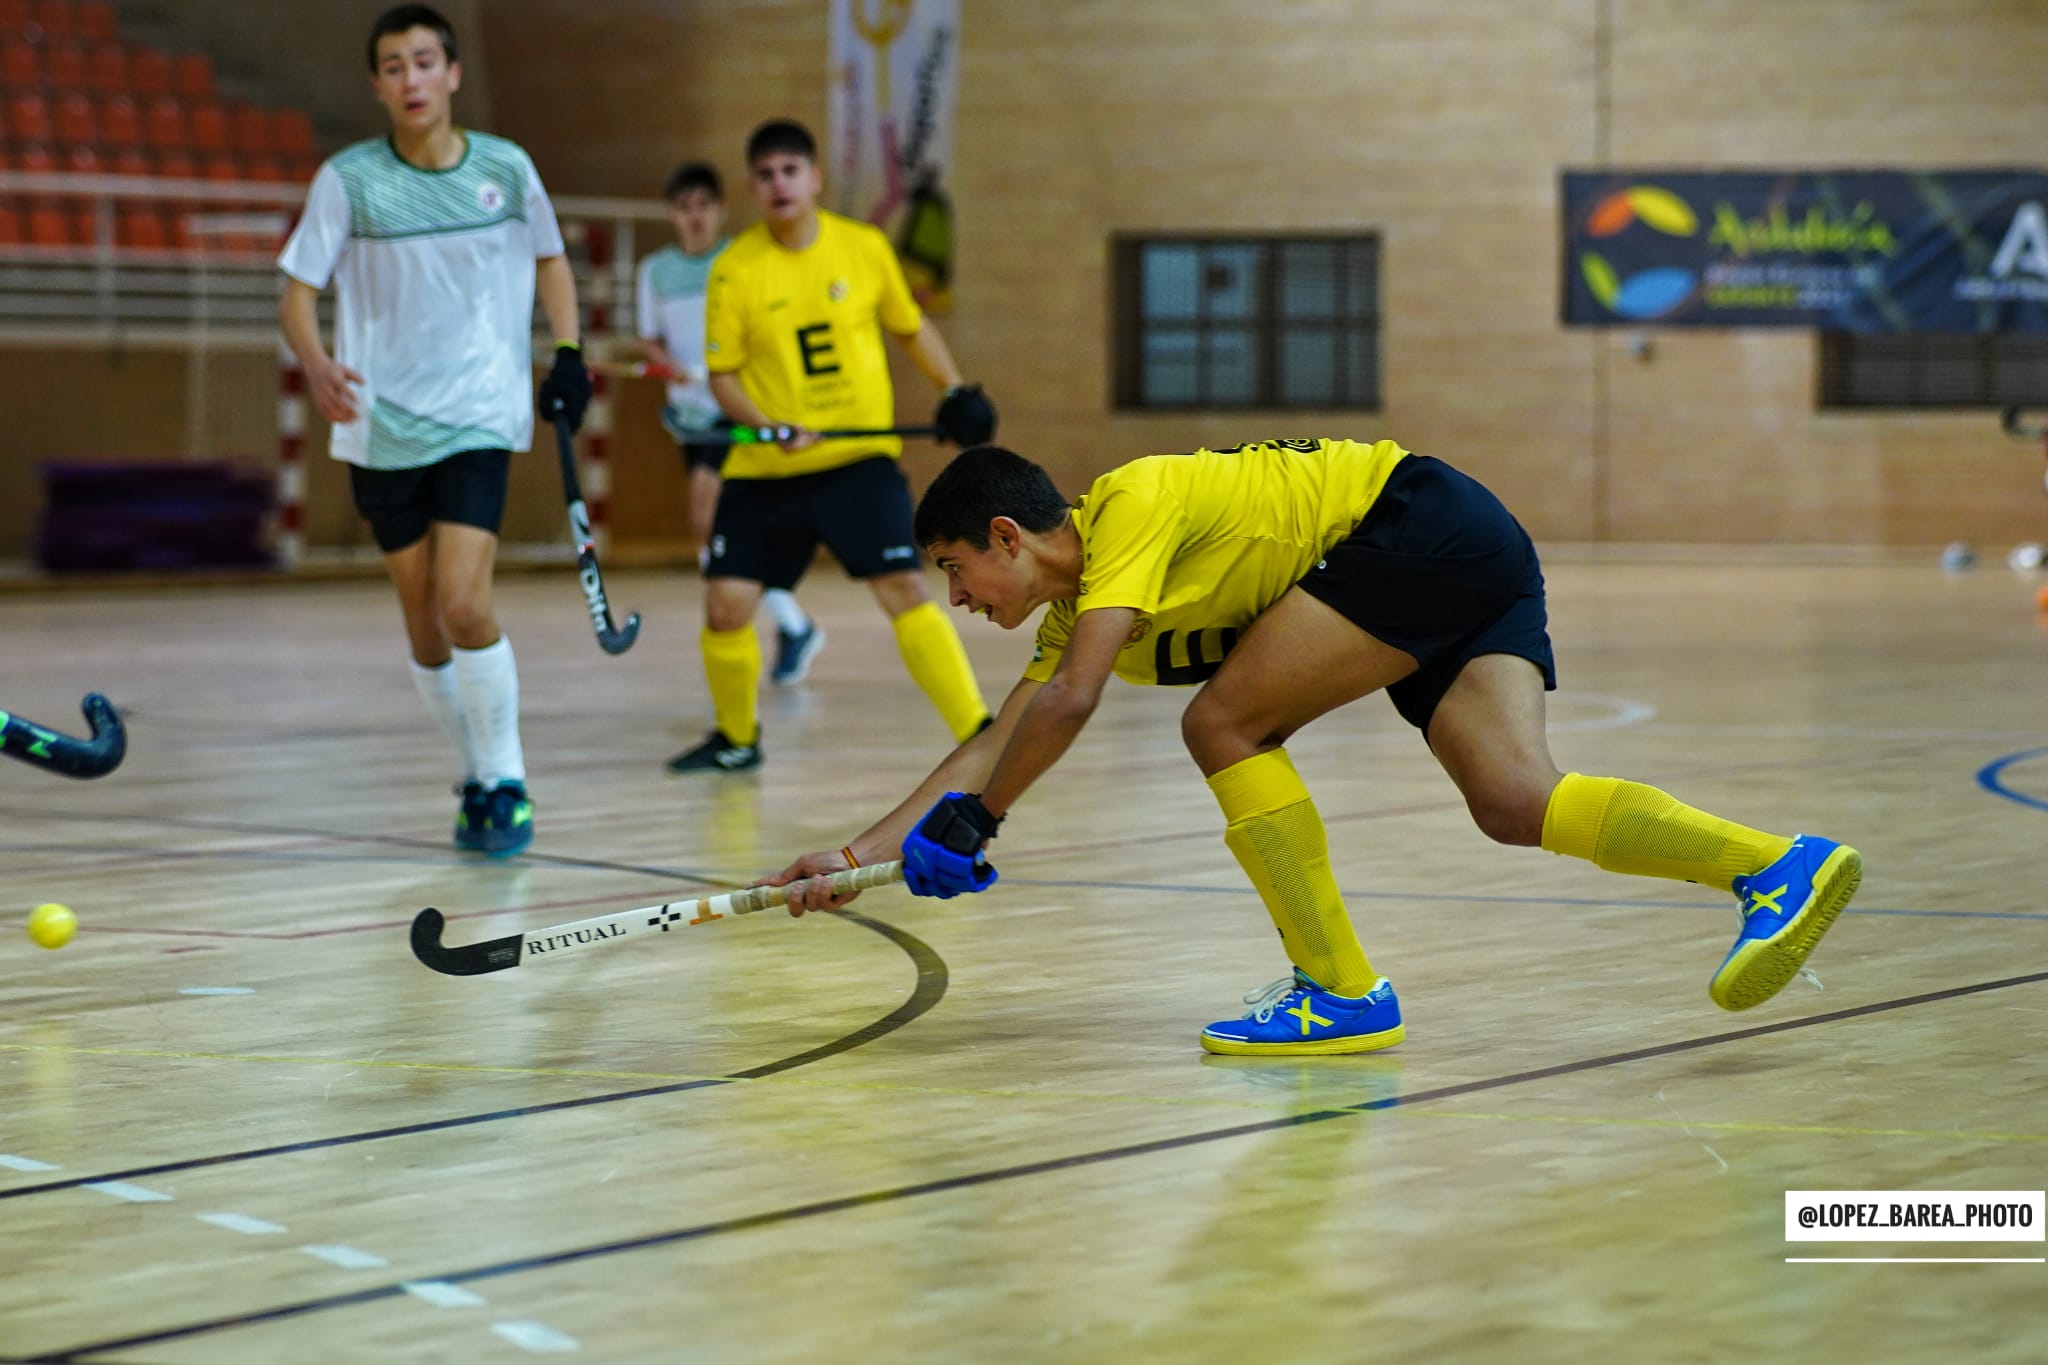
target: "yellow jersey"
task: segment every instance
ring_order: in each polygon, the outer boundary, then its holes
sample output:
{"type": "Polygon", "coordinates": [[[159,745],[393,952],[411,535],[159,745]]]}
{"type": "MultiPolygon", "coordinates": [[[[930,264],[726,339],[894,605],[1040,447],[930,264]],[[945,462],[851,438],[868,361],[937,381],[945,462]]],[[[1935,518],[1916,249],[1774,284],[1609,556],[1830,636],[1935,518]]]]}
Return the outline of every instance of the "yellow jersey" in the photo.
{"type": "MultiPolygon", "coordinates": [[[[803,250],[787,250],[759,223],[741,232],[716,260],[708,284],[706,304],[706,365],[712,373],[737,373],[744,390],[771,422],[813,428],[885,429],[895,424],[894,394],[881,330],[907,336],[917,333],[924,322],[887,237],[872,226],[820,210],[818,237],[803,250]]],[[[834,468],[877,455],[900,456],[900,437],[824,441],[790,454],[773,445],[735,445],[722,468],[725,478],[777,478],[834,468]]]]}
{"type": "Polygon", "coordinates": [[[1080,596],[1052,603],[1038,631],[1036,652],[1023,677],[1040,683],[1051,679],[1082,611],[1125,606],[1140,613],[1114,665],[1115,674],[1135,684],[1194,685],[1213,676],[1245,627],[1300,579],[1362,520],[1406,451],[1392,441],[1278,440],[1219,450],[1141,458],[1101,476],[1070,514],[1083,546],[1080,596]]]}

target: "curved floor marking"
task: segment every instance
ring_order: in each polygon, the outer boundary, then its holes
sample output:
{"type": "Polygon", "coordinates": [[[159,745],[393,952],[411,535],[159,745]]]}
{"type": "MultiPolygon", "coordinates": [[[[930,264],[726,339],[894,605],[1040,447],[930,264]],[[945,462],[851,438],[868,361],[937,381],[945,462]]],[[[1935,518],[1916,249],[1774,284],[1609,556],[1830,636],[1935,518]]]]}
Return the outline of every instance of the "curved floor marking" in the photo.
{"type": "Polygon", "coordinates": [[[2048,756],[2048,748],[2037,748],[2008,755],[1992,762],[1978,771],[1976,778],[1979,785],[1994,795],[2035,809],[2048,810],[2048,798],[2038,797],[2015,790],[2005,784],[2004,773],[2007,768],[2034,759],[2048,756]]]}
{"type": "Polygon", "coordinates": [[[1621,728],[1645,723],[1657,715],[1654,705],[1628,698],[1598,694],[1573,693],[1568,695],[1572,701],[1612,707],[1612,714],[1572,720],[1549,719],[1546,726],[1549,732],[1582,732],[1621,728]]]}
{"type": "Polygon", "coordinates": [[[73,1188],[94,1183],[236,1164],[271,1157],[470,1126],[539,1114],[669,1094],[773,1075],[850,1051],[889,1034],[934,1008],[949,988],[949,971],[944,961],[926,943],[903,930],[846,909],[835,916],[882,936],[904,951],[918,970],[912,994],[900,1005],[872,1023],[806,1051],[720,1077],[700,1079],[456,1117],[438,1119],[351,1134],[167,1162],[110,1173],[91,1174],[0,1190],[0,1201],[73,1188]]]}

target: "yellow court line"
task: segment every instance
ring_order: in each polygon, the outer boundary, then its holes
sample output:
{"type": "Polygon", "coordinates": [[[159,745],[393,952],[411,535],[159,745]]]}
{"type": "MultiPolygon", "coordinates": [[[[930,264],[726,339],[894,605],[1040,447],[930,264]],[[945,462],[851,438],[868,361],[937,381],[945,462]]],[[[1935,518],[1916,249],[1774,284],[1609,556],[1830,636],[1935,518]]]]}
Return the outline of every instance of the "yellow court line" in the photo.
{"type": "Polygon", "coordinates": [[[2048,1143],[2048,1134],[1977,1132],[1949,1129],[1868,1128],[1847,1126],[1778,1124],[1749,1122],[1492,1113],[1423,1108],[1399,1110],[1414,1117],[1512,1122],[1535,1122],[1577,1125],[1649,1128],[1689,1131],[1749,1132],[1799,1135],[1932,1138],[1968,1141],[2035,1143],[2048,1143]]]}

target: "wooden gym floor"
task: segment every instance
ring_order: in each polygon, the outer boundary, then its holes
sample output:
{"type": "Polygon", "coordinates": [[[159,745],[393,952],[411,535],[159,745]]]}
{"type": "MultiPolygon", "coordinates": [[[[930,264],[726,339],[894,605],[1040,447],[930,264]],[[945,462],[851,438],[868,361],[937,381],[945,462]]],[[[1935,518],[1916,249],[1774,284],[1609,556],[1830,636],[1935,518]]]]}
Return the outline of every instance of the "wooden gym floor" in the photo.
{"type": "MultiPolygon", "coordinates": [[[[919,778],[946,744],[864,591],[824,568],[803,592],[832,637],[806,685],[764,696],[766,767],[752,775],[666,778],[660,761],[707,729],[693,577],[615,574],[611,599],[648,617],[639,646],[616,660],[595,649],[569,572],[501,579],[501,614],[518,654],[539,837],[530,856],[492,864],[448,847],[451,763],[411,690],[395,606],[381,583],[0,597],[0,706],[75,731],[80,694],[105,690],[131,718],[127,764],[87,784],[0,762],[0,911],[66,901],[84,927],[61,952],[0,937],[0,1357],[88,1362],[1049,1360],[2040,1360],[2048,1356],[2043,1264],[1788,1263],[1791,1256],[2041,1256],[2043,1243],[1787,1243],[1786,1190],[2039,1190],[2048,1180],[2047,646],[2028,579],[1996,567],[1954,576],[1912,565],[1551,559],[1562,686],[1550,714],[1560,765],[1647,780],[1731,819],[1853,841],[1868,858],[1864,891],[1812,960],[1817,975],[1747,1015],[1718,1012],[1704,990],[1737,922],[1727,896],[1487,843],[1418,739],[1376,698],[1313,726],[1290,747],[1330,825],[1334,861],[1373,960],[1399,987],[1411,1036],[1387,1054],[1286,1063],[1205,1057],[1194,1036],[1286,966],[1176,732],[1183,692],[1116,685],[1089,731],[1005,827],[994,892],[943,904],[885,887],[840,918],[766,914],[477,979],[436,977],[408,955],[407,922],[433,904],[459,943],[741,883],[807,849],[838,845],[919,778]]],[[[1031,639],[958,618],[991,699],[1008,690],[1031,639]]]]}

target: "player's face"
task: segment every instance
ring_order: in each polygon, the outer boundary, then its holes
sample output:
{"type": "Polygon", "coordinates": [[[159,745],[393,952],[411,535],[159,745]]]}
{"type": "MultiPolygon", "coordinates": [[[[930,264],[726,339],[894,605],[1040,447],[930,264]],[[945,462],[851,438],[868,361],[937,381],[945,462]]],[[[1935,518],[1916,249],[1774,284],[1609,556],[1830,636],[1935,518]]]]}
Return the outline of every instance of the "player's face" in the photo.
{"type": "Polygon", "coordinates": [[[377,69],[371,80],[375,96],[389,114],[394,130],[412,133],[427,133],[451,120],[452,95],[460,86],[460,64],[448,62],[440,37],[432,28],[416,27],[402,33],[382,35],[377,42],[377,69]]]}
{"type": "Polygon", "coordinates": [[[763,154],[753,162],[750,173],[753,194],[764,216],[772,221],[787,223],[800,221],[813,211],[822,189],[822,173],[810,158],[786,151],[763,154]]]}
{"type": "Polygon", "coordinates": [[[693,187],[671,199],[669,207],[671,221],[682,249],[691,254],[700,254],[710,249],[723,233],[726,215],[724,202],[703,187],[693,187]]]}
{"type": "Polygon", "coordinates": [[[947,577],[950,604],[979,614],[1007,630],[1024,623],[1038,604],[1030,596],[1027,567],[1015,550],[1015,541],[993,535],[988,549],[978,551],[965,541],[939,541],[926,548],[936,565],[947,577]]]}

